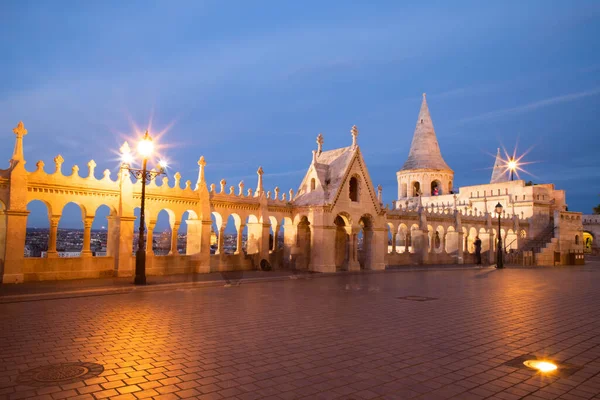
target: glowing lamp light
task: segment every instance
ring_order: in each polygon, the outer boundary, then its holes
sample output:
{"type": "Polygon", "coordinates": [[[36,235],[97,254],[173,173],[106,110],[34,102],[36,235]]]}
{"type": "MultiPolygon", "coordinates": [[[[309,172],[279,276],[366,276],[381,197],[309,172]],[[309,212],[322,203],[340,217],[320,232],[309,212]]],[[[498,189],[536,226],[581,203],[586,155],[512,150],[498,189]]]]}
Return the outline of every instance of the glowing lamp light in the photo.
{"type": "Polygon", "coordinates": [[[147,131],[146,132],[143,139],[138,143],[137,147],[137,151],[142,157],[147,158],[151,156],[154,150],[154,145],[147,131]]]}
{"type": "Polygon", "coordinates": [[[538,360],[528,360],[524,362],[524,365],[528,367],[539,371],[543,373],[548,373],[557,370],[558,366],[553,363],[548,361],[538,360]]]}
{"type": "Polygon", "coordinates": [[[508,162],[508,168],[513,171],[516,170],[518,165],[516,160],[512,159],[508,162]]]}
{"type": "Polygon", "coordinates": [[[164,170],[165,169],[168,167],[168,164],[166,160],[160,160],[159,163],[160,168],[164,170]]]}
{"type": "Polygon", "coordinates": [[[121,156],[121,160],[123,164],[125,164],[129,165],[133,163],[133,157],[131,153],[127,152],[128,153],[122,153],[121,156]]]}
{"type": "Polygon", "coordinates": [[[499,202],[495,207],[495,210],[498,215],[500,215],[502,213],[503,207],[499,202]]]}

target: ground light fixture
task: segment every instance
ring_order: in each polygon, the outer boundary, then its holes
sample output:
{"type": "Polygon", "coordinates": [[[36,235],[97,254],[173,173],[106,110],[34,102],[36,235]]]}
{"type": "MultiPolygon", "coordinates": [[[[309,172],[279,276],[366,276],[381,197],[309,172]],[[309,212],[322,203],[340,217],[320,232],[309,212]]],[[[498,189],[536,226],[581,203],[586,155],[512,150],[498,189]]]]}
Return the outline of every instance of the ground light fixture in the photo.
{"type": "Polygon", "coordinates": [[[527,360],[522,363],[529,368],[534,369],[542,373],[549,373],[554,371],[558,369],[557,365],[549,361],[539,360],[527,360]]]}

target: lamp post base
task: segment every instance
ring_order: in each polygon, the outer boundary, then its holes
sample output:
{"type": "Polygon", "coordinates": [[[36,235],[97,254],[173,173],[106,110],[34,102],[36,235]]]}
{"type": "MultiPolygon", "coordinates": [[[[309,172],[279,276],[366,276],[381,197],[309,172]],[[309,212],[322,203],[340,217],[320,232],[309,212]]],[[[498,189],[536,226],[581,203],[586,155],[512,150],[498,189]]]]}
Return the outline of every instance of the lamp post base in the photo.
{"type": "Polygon", "coordinates": [[[145,250],[138,250],[136,253],[136,262],[135,273],[134,284],[139,285],[145,285],[146,283],[145,265],[146,255],[145,250]]]}

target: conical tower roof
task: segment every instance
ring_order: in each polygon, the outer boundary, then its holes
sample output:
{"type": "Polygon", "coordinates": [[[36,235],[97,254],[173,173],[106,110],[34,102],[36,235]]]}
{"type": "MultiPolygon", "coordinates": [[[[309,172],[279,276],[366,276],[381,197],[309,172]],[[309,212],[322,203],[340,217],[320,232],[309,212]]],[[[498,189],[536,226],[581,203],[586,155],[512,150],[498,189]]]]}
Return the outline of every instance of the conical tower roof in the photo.
{"type": "Polygon", "coordinates": [[[437,139],[431,118],[426,100],[426,96],[424,93],[421,107],[413,137],[410,150],[409,155],[407,160],[400,171],[423,169],[444,170],[451,170],[442,157],[437,139]]]}
{"type": "Polygon", "coordinates": [[[504,160],[502,158],[500,152],[500,147],[498,149],[492,174],[490,184],[504,182],[508,181],[508,175],[504,160]]]}

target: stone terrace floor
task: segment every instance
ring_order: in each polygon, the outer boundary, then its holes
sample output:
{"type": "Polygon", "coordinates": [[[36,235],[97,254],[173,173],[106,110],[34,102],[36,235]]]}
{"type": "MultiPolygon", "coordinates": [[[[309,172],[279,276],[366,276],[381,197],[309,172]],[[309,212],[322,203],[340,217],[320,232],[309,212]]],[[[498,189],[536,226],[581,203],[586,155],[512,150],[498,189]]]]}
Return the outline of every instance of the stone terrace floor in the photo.
{"type": "Polygon", "coordinates": [[[34,398],[39,399],[134,399],[143,398],[166,399],[194,398],[203,399],[448,399],[600,399],[600,262],[589,262],[585,267],[570,267],[405,271],[295,279],[218,287],[191,288],[0,304],[0,399],[34,398]],[[25,371],[49,364],[80,361],[102,364],[104,371],[98,376],[70,383],[24,383],[25,371]],[[543,376],[509,361],[524,355],[546,357],[567,365],[556,374],[543,376]],[[398,299],[405,296],[425,296],[435,299],[422,301],[398,299]]]}

